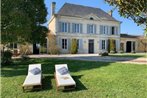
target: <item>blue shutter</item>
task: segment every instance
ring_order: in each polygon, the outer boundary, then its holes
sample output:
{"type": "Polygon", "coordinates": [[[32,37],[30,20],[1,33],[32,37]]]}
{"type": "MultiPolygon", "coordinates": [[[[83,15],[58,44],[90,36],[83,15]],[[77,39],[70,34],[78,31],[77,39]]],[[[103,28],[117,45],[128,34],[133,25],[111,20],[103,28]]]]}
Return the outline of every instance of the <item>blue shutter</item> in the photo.
{"type": "Polygon", "coordinates": [[[107,48],[108,44],[107,46],[108,43],[106,39],[105,42],[105,50],[107,50],[108,46],[107,48]]]}
{"type": "Polygon", "coordinates": [[[79,39],[79,49],[82,50],[83,48],[83,39],[79,39]]]}
{"type": "Polygon", "coordinates": [[[116,25],[115,29],[116,27],[116,35],[118,35],[118,27],[116,25]]]}
{"type": "Polygon", "coordinates": [[[100,25],[100,34],[103,34],[103,27],[104,26],[100,25]]]}
{"type": "Polygon", "coordinates": [[[62,32],[66,31],[64,29],[64,23],[62,21],[61,26],[61,32],[62,32]]]}
{"type": "Polygon", "coordinates": [[[89,33],[89,24],[87,24],[87,33],[89,33]]]}
{"type": "Polygon", "coordinates": [[[63,39],[59,38],[59,45],[62,50],[62,40],[63,39]]]}
{"type": "Polygon", "coordinates": [[[96,25],[94,25],[94,32],[96,35],[96,25]]]}
{"type": "Polygon", "coordinates": [[[71,39],[67,39],[67,47],[69,52],[70,52],[71,44],[71,39]]]}
{"type": "Polygon", "coordinates": [[[83,26],[84,25],[80,24],[80,33],[83,33],[83,26]]]}
{"type": "Polygon", "coordinates": [[[102,50],[102,40],[99,40],[99,50],[102,50]]]}
{"type": "Polygon", "coordinates": [[[107,26],[107,35],[109,35],[109,26],[107,26]]]}
{"type": "Polygon", "coordinates": [[[100,34],[103,34],[103,27],[104,26],[100,25],[100,34]]]}
{"type": "Polygon", "coordinates": [[[74,23],[72,23],[72,33],[74,33],[74,23]]]}
{"type": "Polygon", "coordinates": [[[108,27],[110,28],[110,35],[112,35],[112,26],[108,27]]]}
{"type": "Polygon", "coordinates": [[[59,22],[58,27],[59,25],[58,32],[61,32],[61,22],[59,22]]]}
{"type": "Polygon", "coordinates": [[[70,23],[68,23],[68,33],[70,33],[70,23]]]}

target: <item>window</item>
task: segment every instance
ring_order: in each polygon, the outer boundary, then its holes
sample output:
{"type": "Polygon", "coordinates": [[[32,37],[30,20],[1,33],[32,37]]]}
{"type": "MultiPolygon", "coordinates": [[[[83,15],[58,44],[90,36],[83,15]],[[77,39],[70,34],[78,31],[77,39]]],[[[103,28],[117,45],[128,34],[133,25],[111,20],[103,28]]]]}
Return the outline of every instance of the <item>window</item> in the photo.
{"type": "Polygon", "coordinates": [[[72,32],[75,33],[82,33],[82,24],[72,23],[72,32]]]}
{"type": "Polygon", "coordinates": [[[90,20],[94,20],[93,17],[90,17],[90,20]]]}
{"type": "Polygon", "coordinates": [[[110,29],[111,29],[110,34],[113,35],[117,35],[118,33],[118,27],[116,26],[111,26],[110,29]]]}
{"type": "Polygon", "coordinates": [[[111,31],[112,29],[111,34],[114,35],[115,33],[115,27],[112,27],[111,31]]]}
{"type": "Polygon", "coordinates": [[[105,40],[102,40],[102,49],[105,49],[105,40]]]}
{"type": "Polygon", "coordinates": [[[15,43],[10,43],[9,48],[13,49],[17,49],[17,44],[15,43]]]}
{"type": "Polygon", "coordinates": [[[108,34],[109,31],[108,30],[109,27],[108,26],[100,25],[100,34],[108,34]]]}
{"type": "Polygon", "coordinates": [[[62,39],[62,49],[67,49],[67,39],[62,39]]]}
{"type": "Polygon", "coordinates": [[[92,34],[96,33],[96,25],[92,24],[87,24],[87,33],[92,33],[92,34]]]}
{"type": "Polygon", "coordinates": [[[63,22],[59,22],[59,32],[70,32],[70,23],[63,22]]]}
{"type": "Polygon", "coordinates": [[[77,49],[79,49],[79,44],[80,46],[79,42],[79,39],[77,39],[77,49]]]}

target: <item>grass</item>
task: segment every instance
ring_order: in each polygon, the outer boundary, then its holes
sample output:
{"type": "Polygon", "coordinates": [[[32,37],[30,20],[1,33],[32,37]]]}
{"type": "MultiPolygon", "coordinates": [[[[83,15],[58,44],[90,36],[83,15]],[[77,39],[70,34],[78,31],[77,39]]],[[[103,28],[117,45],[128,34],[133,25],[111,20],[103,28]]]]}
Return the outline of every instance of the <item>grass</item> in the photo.
{"type": "Polygon", "coordinates": [[[31,59],[27,61],[24,61],[18,60],[12,65],[5,66],[1,68],[1,73],[2,71],[1,78],[2,87],[1,96],[3,98],[146,98],[147,94],[147,65],[124,64],[120,63],[97,62],[86,61],[64,60],[58,59],[31,59]],[[67,63],[69,68],[70,72],[77,84],[77,88],[75,90],[66,92],[59,91],[59,92],[56,91],[55,82],[54,75],[53,77],[54,71],[54,65],[56,64],[60,64],[62,63],[67,63]],[[41,63],[42,65],[43,77],[44,75],[43,82],[43,89],[40,91],[28,92],[24,93],[21,86],[23,83],[27,74],[28,68],[28,64],[32,64],[30,63],[41,63]]]}
{"type": "Polygon", "coordinates": [[[143,58],[147,58],[147,53],[119,53],[115,54],[110,54],[110,56],[117,57],[130,57],[137,58],[142,57],[143,58]]]}

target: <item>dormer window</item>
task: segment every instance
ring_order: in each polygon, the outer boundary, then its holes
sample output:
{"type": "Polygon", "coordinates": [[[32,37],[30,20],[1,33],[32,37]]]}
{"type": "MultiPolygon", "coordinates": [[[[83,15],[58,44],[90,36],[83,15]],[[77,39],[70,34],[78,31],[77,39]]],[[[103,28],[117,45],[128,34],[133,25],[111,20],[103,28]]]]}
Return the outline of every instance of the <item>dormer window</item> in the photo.
{"type": "Polygon", "coordinates": [[[93,17],[90,17],[90,20],[94,20],[93,17]]]}

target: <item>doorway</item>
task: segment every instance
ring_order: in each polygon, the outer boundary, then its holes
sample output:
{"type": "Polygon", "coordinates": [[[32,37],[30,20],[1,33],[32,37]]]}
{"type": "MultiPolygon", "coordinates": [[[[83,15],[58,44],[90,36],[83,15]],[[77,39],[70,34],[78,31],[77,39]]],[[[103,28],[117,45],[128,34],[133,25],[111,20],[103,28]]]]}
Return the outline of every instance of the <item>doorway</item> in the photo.
{"type": "Polygon", "coordinates": [[[131,52],[131,41],[127,41],[126,46],[126,52],[131,52]]]}
{"type": "Polygon", "coordinates": [[[92,39],[90,39],[88,43],[88,52],[90,53],[94,53],[94,40],[92,39]]]}
{"type": "Polygon", "coordinates": [[[37,43],[33,44],[33,54],[39,54],[39,44],[35,44],[37,43]]]}

